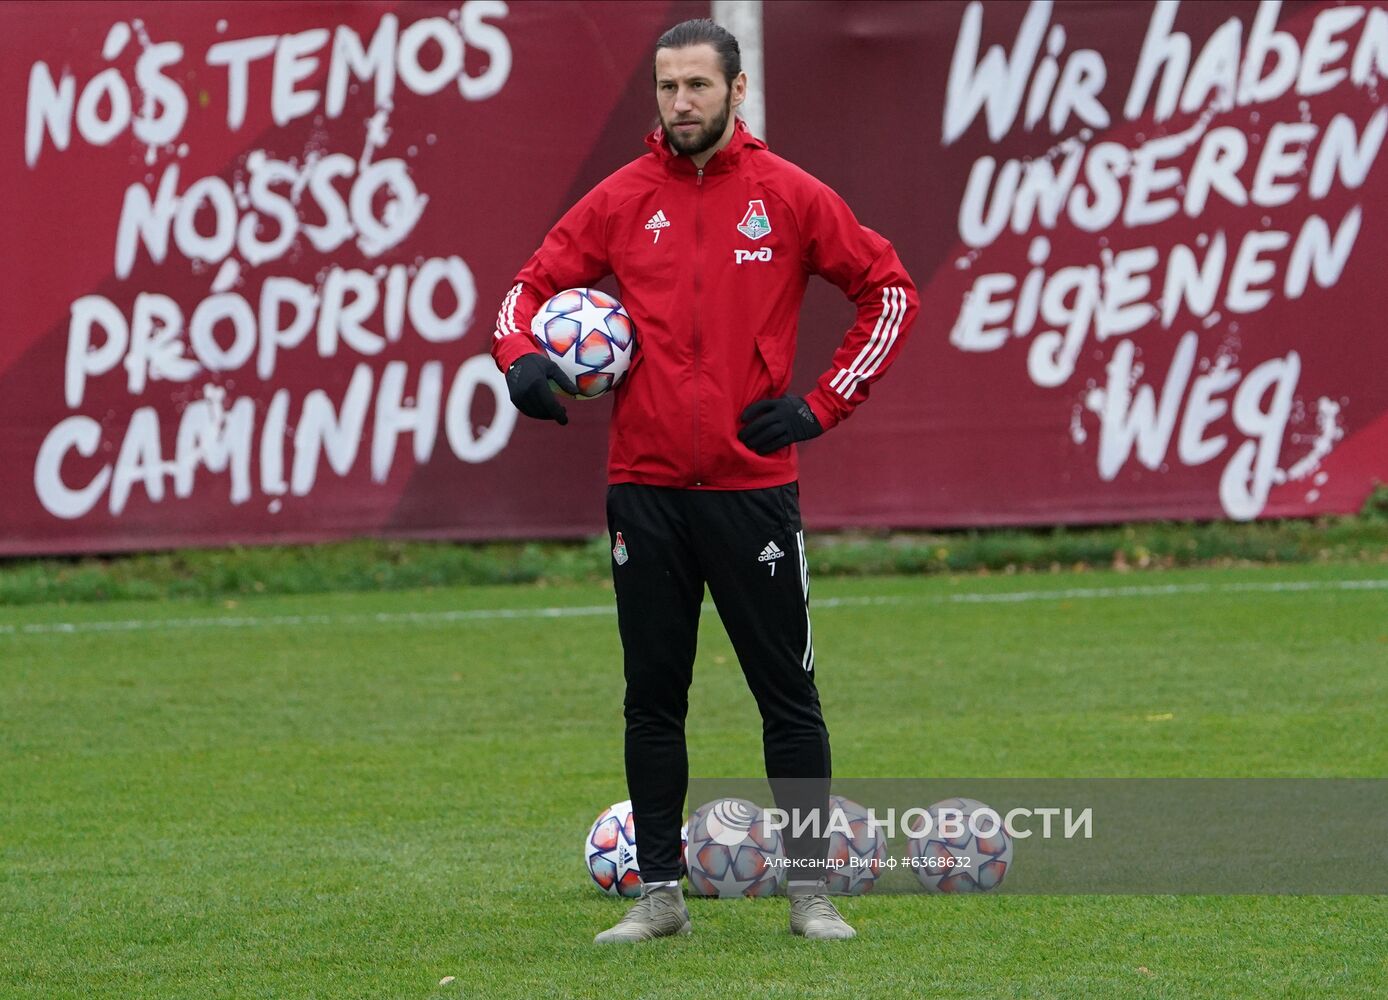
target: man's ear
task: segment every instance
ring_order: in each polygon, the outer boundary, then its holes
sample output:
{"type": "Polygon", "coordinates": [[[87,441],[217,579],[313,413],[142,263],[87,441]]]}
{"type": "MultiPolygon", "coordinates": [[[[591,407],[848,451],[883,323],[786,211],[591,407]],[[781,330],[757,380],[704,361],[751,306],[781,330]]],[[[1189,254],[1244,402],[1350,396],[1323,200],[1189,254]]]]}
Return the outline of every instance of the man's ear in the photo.
{"type": "Polygon", "coordinates": [[[736,78],[732,81],[731,96],[731,100],[733,108],[737,108],[745,101],[747,88],[747,77],[745,72],[740,72],[736,78]]]}

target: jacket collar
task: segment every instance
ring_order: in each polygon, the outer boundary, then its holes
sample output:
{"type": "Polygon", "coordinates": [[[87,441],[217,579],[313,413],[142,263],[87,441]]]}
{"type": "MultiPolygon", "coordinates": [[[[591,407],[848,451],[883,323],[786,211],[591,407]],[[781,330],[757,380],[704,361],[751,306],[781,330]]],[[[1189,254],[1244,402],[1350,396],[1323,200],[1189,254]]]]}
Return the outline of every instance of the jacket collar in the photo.
{"type": "MultiPolygon", "coordinates": [[[[734,169],[750,149],[767,149],[766,143],[753,135],[744,120],[739,117],[735,122],[734,132],[727,146],[712,156],[704,167],[704,174],[719,173],[734,169]]],[[[675,152],[670,146],[662,127],[658,127],[645,138],[646,143],[667,168],[680,173],[694,174],[696,169],[689,157],[675,152]]]]}

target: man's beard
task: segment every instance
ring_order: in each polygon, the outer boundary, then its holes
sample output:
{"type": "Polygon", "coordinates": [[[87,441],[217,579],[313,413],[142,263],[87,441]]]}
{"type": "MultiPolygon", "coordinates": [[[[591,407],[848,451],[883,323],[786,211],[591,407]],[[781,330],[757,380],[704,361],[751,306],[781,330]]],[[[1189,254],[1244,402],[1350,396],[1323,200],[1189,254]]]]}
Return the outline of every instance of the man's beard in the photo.
{"type": "Polygon", "coordinates": [[[711,148],[720,141],[727,126],[732,109],[730,92],[720,113],[710,122],[706,122],[700,130],[691,134],[680,134],[673,130],[673,122],[661,121],[670,145],[675,152],[689,156],[697,155],[711,148]]]}

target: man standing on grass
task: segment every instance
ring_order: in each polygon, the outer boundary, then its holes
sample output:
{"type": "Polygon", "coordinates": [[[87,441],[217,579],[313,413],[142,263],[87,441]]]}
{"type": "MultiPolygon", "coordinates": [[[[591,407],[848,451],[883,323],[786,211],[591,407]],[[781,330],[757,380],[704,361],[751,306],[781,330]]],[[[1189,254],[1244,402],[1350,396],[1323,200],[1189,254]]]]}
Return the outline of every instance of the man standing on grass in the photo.
{"type": "MultiPolygon", "coordinates": [[[[613,394],[607,511],[625,676],[625,760],[643,880],[642,898],[598,942],[638,940],[690,932],[689,916],[681,894],[680,824],[689,775],[684,729],[704,586],[708,587],[763,717],[765,766],[779,807],[827,814],[831,750],[816,688],[795,444],[818,436],[848,417],[895,358],[918,309],[916,291],[889,242],[861,225],[834,191],[769,150],[733,113],[746,96],[737,39],[710,20],[693,20],[672,27],[657,42],[653,66],[660,125],[646,140],[651,151],[605,179],[562,217],[521,271],[500,310],[492,351],[519,411],[533,418],[568,421],[548,382],[573,389],[559,367],[539,350],[528,325],[541,303],[560,290],[591,285],[612,273],[637,331],[638,349],[625,381],[613,394]],[[818,383],[805,397],[788,395],[799,311],[809,275],[825,276],[857,305],[857,317],[818,383]]],[[[855,934],[824,893],[825,838],[802,836],[787,839],[791,931],[812,938],[848,938],[855,934]]]]}

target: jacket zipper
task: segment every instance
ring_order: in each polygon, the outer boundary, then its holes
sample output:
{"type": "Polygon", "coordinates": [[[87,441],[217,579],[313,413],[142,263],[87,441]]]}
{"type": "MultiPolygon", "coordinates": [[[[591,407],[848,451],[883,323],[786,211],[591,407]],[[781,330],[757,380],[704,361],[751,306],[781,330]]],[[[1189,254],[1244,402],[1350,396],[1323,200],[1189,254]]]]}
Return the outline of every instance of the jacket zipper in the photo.
{"type": "Polygon", "coordinates": [[[696,175],[696,212],[695,223],[696,249],[694,267],[694,283],[695,299],[694,303],[693,342],[695,403],[694,408],[694,459],[693,466],[695,486],[702,486],[700,447],[701,367],[701,331],[700,327],[702,286],[702,185],[704,170],[699,168],[696,175]]]}

